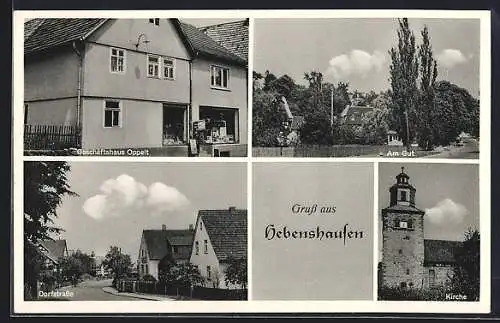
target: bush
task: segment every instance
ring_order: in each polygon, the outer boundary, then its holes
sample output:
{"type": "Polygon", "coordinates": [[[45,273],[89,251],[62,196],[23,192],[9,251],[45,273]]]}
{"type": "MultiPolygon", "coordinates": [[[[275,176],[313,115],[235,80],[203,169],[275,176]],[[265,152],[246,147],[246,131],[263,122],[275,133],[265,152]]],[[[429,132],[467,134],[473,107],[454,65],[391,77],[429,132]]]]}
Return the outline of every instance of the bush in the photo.
{"type": "Polygon", "coordinates": [[[45,292],[47,292],[53,290],[55,287],[56,282],[56,278],[52,273],[46,272],[47,273],[42,273],[40,276],[40,280],[42,284],[41,287],[41,289],[45,292]]]}
{"type": "Polygon", "coordinates": [[[142,281],[155,282],[158,280],[153,276],[149,274],[145,274],[147,275],[142,276],[140,280],[142,281]]]}
{"type": "Polygon", "coordinates": [[[386,300],[390,301],[394,300],[415,301],[446,301],[446,294],[453,293],[450,289],[442,287],[438,287],[430,289],[418,288],[412,288],[390,287],[380,287],[378,291],[378,300],[386,300]]]}

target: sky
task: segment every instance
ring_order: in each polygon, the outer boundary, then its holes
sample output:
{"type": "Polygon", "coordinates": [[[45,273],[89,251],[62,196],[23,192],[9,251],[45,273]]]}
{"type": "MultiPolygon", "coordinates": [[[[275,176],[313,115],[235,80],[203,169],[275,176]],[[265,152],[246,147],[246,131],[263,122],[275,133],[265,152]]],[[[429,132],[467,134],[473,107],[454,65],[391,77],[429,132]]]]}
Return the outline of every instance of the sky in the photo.
{"type": "MultiPolygon", "coordinates": [[[[463,241],[464,233],[469,227],[479,229],[479,172],[478,165],[470,164],[419,164],[379,163],[379,209],[389,206],[389,189],[396,181],[395,176],[401,172],[401,167],[405,167],[405,172],[410,176],[409,183],[416,188],[415,206],[426,212],[424,219],[424,237],[428,239],[463,241]]],[[[379,249],[383,246],[379,239],[379,249]]],[[[382,224],[379,220],[379,231],[382,224]]],[[[382,236],[380,231],[379,238],[382,236]]]]}
{"type": "MultiPolygon", "coordinates": [[[[299,84],[305,84],[304,73],[313,70],[323,72],[325,81],[329,82],[348,81],[351,90],[355,89],[366,92],[372,90],[378,92],[389,88],[389,72],[390,58],[388,52],[390,48],[397,45],[397,19],[384,18],[330,19],[307,19],[255,19],[254,50],[254,70],[261,73],[269,70],[278,77],[287,73],[299,84]]],[[[479,19],[424,19],[410,18],[409,24],[415,35],[417,45],[421,43],[420,31],[427,25],[435,58],[438,62],[438,80],[446,79],[466,89],[476,98],[479,94],[479,60],[480,54],[479,19]]]]}
{"type": "Polygon", "coordinates": [[[170,229],[186,229],[195,222],[198,210],[203,209],[223,209],[231,206],[246,209],[246,163],[160,163],[132,162],[122,163],[102,161],[98,162],[69,162],[71,169],[68,180],[72,190],[80,197],[65,197],[62,204],[57,211],[58,217],[55,224],[65,229],[60,238],[67,239],[68,249],[79,249],[85,252],[95,251],[96,255],[104,256],[111,245],[117,245],[125,252],[131,255],[132,260],[136,259],[141,235],[143,229],[160,229],[163,223],[170,229]]]}
{"type": "Polygon", "coordinates": [[[308,163],[253,163],[252,256],[253,266],[252,295],[255,300],[352,300],[372,299],[373,219],[373,165],[369,163],[308,163]],[[266,227],[270,224],[281,227],[286,226],[291,230],[310,230],[319,226],[324,230],[337,230],[347,224],[352,229],[365,231],[365,239],[348,241],[345,246],[338,240],[267,240],[265,236],[266,227]],[[305,206],[336,206],[336,213],[332,215],[296,215],[290,210],[295,203],[305,206]]]}

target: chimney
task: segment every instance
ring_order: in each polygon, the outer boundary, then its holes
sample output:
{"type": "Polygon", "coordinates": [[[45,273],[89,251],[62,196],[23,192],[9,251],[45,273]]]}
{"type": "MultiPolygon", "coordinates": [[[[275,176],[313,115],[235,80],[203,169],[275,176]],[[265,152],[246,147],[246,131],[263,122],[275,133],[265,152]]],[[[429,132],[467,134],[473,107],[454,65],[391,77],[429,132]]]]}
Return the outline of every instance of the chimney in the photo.
{"type": "Polygon", "coordinates": [[[236,210],[236,207],[235,206],[231,206],[227,209],[231,212],[232,212],[236,210]]]}
{"type": "Polygon", "coordinates": [[[165,231],[166,229],[166,225],[164,224],[162,224],[162,231],[165,231]]]}
{"type": "Polygon", "coordinates": [[[189,230],[192,231],[194,230],[194,228],[193,224],[189,224],[189,230]]]}

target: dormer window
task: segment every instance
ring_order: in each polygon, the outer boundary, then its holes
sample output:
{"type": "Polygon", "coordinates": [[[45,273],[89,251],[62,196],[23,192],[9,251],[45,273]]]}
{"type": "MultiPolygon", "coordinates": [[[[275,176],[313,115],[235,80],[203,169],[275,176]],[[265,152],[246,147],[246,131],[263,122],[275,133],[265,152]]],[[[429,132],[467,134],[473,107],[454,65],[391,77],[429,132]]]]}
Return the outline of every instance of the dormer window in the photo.
{"type": "Polygon", "coordinates": [[[160,20],[159,18],[150,18],[149,21],[149,23],[151,23],[157,26],[159,26],[160,20]]]}

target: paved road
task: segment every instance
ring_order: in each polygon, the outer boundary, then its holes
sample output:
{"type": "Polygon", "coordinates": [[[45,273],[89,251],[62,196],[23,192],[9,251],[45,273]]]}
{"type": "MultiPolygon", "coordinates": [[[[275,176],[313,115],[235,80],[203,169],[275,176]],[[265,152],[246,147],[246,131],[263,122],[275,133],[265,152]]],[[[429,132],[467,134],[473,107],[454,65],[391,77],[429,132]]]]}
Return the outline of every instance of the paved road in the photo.
{"type": "Polygon", "coordinates": [[[450,158],[473,159],[479,159],[479,142],[475,139],[471,138],[469,139],[464,139],[464,146],[455,146],[450,149],[452,150],[442,152],[438,154],[427,156],[427,158],[450,158]]]}
{"type": "Polygon", "coordinates": [[[103,291],[102,288],[107,286],[111,286],[112,280],[98,280],[94,281],[90,280],[81,283],[76,287],[65,288],[64,291],[72,292],[74,296],[66,298],[71,301],[135,301],[139,301],[140,299],[130,297],[115,295],[110,294],[103,291]]]}

